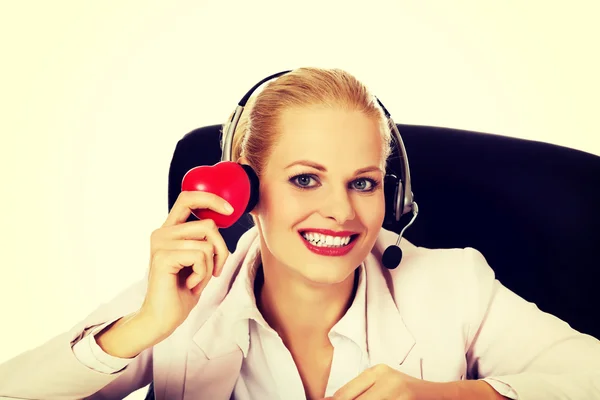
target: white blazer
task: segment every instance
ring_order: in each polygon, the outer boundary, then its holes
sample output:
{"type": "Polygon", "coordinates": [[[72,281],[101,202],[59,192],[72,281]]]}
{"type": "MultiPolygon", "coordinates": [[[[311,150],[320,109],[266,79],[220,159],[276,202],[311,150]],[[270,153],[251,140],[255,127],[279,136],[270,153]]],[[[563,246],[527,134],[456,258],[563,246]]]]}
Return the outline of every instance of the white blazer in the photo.
{"type": "MultiPolygon", "coordinates": [[[[568,324],[542,311],[504,287],[498,280],[482,255],[474,249],[429,249],[417,247],[405,240],[400,244],[405,256],[396,270],[388,270],[379,264],[383,251],[397,240],[397,234],[382,229],[374,248],[365,260],[367,308],[367,346],[371,365],[385,363],[408,375],[432,381],[453,381],[463,379],[485,379],[489,382],[501,382],[511,387],[521,400],[579,399],[584,400],[600,399],[600,341],[570,328],[568,324]]],[[[228,259],[220,278],[211,280],[197,305],[183,324],[167,339],[137,356],[124,370],[114,374],[101,373],[84,366],[74,355],[71,346],[95,328],[139,309],[145,296],[146,280],[141,281],[95,311],[75,327],[33,350],[20,355],[0,365],[0,397],[23,399],[120,399],[154,380],[157,399],[229,399],[241,368],[243,357],[242,351],[230,334],[231,318],[223,310],[236,304],[227,294],[249,250],[258,240],[256,228],[252,228],[241,237],[236,250],[228,259]]]]}

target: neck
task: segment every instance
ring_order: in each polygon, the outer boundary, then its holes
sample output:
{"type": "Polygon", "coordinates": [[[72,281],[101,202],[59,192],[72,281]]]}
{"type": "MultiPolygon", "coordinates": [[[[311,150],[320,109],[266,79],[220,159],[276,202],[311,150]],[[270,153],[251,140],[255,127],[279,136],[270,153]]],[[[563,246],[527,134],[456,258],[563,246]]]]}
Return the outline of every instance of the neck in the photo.
{"type": "Polygon", "coordinates": [[[328,334],[331,329],[343,316],[351,305],[355,295],[358,278],[358,269],[344,281],[335,285],[319,286],[293,279],[279,279],[275,271],[264,270],[261,265],[258,269],[254,287],[258,307],[267,322],[281,337],[284,343],[296,342],[311,343],[320,342],[324,344],[329,344],[328,334]]]}

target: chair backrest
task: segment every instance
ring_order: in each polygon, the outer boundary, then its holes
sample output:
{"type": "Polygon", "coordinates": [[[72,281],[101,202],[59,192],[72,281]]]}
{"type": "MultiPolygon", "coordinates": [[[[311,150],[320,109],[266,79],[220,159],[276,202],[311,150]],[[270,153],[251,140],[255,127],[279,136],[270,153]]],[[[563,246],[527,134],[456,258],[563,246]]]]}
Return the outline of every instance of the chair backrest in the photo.
{"type": "MultiPolygon", "coordinates": [[[[408,155],[415,199],[419,205],[420,213],[414,224],[405,233],[406,239],[419,246],[434,248],[473,247],[481,251],[503,284],[527,300],[536,303],[541,310],[554,314],[581,332],[600,338],[600,294],[595,278],[599,264],[596,251],[600,244],[600,157],[584,152],[550,144],[489,134],[445,128],[398,124],[408,155]]],[[[220,124],[197,129],[185,135],[177,144],[170,167],[168,201],[170,210],[180,192],[182,178],[189,169],[199,165],[211,165],[220,161],[220,124]]],[[[253,225],[249,216],[245,216],[233,226],[220,231],[232,252],[242,233],[253,225]]]]}

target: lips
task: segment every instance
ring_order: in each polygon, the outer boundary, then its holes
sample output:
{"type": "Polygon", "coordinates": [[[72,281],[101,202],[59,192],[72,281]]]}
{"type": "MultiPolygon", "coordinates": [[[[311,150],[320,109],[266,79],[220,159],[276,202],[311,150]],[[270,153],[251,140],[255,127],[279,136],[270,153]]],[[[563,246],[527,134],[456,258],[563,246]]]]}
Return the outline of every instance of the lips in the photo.
{"type": "Polygon", "coordinates": [[[350,252],[356,243],[356,240],[359,235],[358,233],[350,231],[334,231],[322,229],[305,229],[298,232],[299,233],[301,240],[310,251],[319,255],[332,256],[342,256],[350,252]]]}

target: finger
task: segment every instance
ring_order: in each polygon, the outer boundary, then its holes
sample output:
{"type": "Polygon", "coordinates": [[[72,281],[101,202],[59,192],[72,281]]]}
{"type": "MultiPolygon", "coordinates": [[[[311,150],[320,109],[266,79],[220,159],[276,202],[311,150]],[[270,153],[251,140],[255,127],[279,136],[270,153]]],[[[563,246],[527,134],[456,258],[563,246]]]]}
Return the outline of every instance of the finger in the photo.
{"type": "MultiPolygon", "coordinates": [[[[199,284],[197,286],[193,288],[193,294],[196,295],[200,293],[205,289],[208,284],[210,280],[212,275],[214,275],[214,271],[210,270],[215,268],[213,263],[211,268],[211,264],[208,261],[206,272],[205,279],[201,280],[199,284]]],[[[209,258],[209,254],[206,254],[207,259],[209,258]]]]}
{"type": "Polygon", "coordinates": [[[172,240],[206,240],[208,235],[212,233],[219,233],[216,223],[211,219],[204,219],[202,220],[192,221],[176,225],[168,226],[159,229],[156,233],[159,240],[165,239],[172,240]]]}
{"type": "MultiPolygon", "coordinates": [[[[212,276],[218,277],[223,267],[224,262],[219,259],[220,255],[216,253],[213,245],[209,242],[200,242],[192,240],[180,240],[178,241],[172,241],[168,242],[163,245],[163,250],[186,251],[203,251],[208,248],[210,249],[205,252],[211,256],[207,256],[207,261],[210,265],[210,269],[212,276]]],[[[222,259],[225,259],[229,254],[225,254],[222,259]]]]}
{"type": "Polygon", "coordinates": [[[175,202],[163,226],[172,226],[186,222],[193,209],[209,209],[218,213],[226,215],[230,215],[233,211],[233,209],[229,203],[221,197],[209,192],[197,191],[182,191],[175,202]],[[230,209],[227,208],[229,205],[230,209]]]}
{"type": "Polygon", "coordinates": [[[366,391],[375,384],[376,375],[371,369],[367,369],[338,390],[333,394],[333,399],[338,400],[353,400],[366,391]]]}
{"type": "Polygon", "coordinates": [[[194,240],[169,240],[159,244],[160,248],[166,250],[184,250],[201,251],[205,249],[208,244],[213,250],[214,246],[210,242],[194,240]]]}
{"type": "MultiPolygon", "coordinates": [[[[165,278],[160,278],[160,274],[172,275],[180,289],[192,289],[200,284],[204,281],[210,280],[210,274],[207,278],[207,267],[206,254],[212,254],[211,245],[205,242],[203,242],[205,250],[168,250],[160,249],[153,257],[149,277],[155,276],[159,274],[158,281],[165,278]]],[[[156,277],[150,281],[156,281],[156,277]]]]}
{"type": "Polygon", "coordinates": [[[210,249],[206,248],[203,252],[204,256],[203,255],[203,260],[202,264],[196,264],[192,267],[195,273],[202,276],[204,279],[209,280],[212,274],[214,267],[214,256],[212,252],[212,245],[210,249]]]}
{"type": "Polygon", "coordinates": [[[177,275],[183,268],[191,266],[198,262],[198,257],[204,254],[203,251],[193,250],[176,250],[160,249],[154,253],[152,258],[151,269],[164,272],[173,275],[177,275]]]}
{"type": "MultiPolygon", "coordinates": [[[[208,273],[208,274],[216,277],[218,276],[216,272],[217,265],[218,259],[218,254],[214,252],[216,251],[215,248],[210,242],[201,242],[199,246],[197,243],[194,247],[200,247],[203,252],[204,250],[205,256],[205,261],[208,273]],[[205,247],[202,249],[202,243],[205,243],[205,247]]],[[[183,241],[186,242],[194,242],[192,241],[183,241]]]]}
{"type": "Polygon", "coordinates": [[[196,285],[191,291],[194,296],[199,296],[197,295],[201,294],[204,289],[205,286],[201,284],[197,285],[196,285]]]}
{"type": "Polygon", "coordinates": [[[192,289],[205,280],[210,280],[211,275],[214,267],[213,254],[213,247],[210,243],[204,242],[199,242],[198,245],[201,249],[197,253],[197,257],[196,262],[189,266],[192,271],[186,279],[186,285],[188,289],[192,289]]]}
{"type": "Polygon", "coordinates": [[[219,276],[229,255],[229,250],[225,242],[214,221],[207,219],[206,220],[194,221],[167,227],[160,229],[160,238],[205,240],[211,242],[214,247],[214,253],[216,257],[215,263],[214,276],[219,276]]]}
{"type": "Polygon", "coordinates": [[[196,260],[193,264],[188,267],[191,271],[187,276],[185,280],[185,284],[187,288],[191,290],[198,285],[205,279],[206,275],[206,254],[203,252],[198,252],[196,260]]]}
{"type": "Polygon", "coordinates": [[[399,394],[394,390],[395,388],[384,382],[377,381],[374,385],[353,399],[358,400],[368,400],[393,399],[400,399],[399,394]]]}
{"type": "Polygon", "coordinates": [[[204,291],[204,290],[210,281],[212,275],[208,274],[206,279],[202,280],[199,284],[192,289],[192,293],[195,295],[199,294],[204,291]]]}

